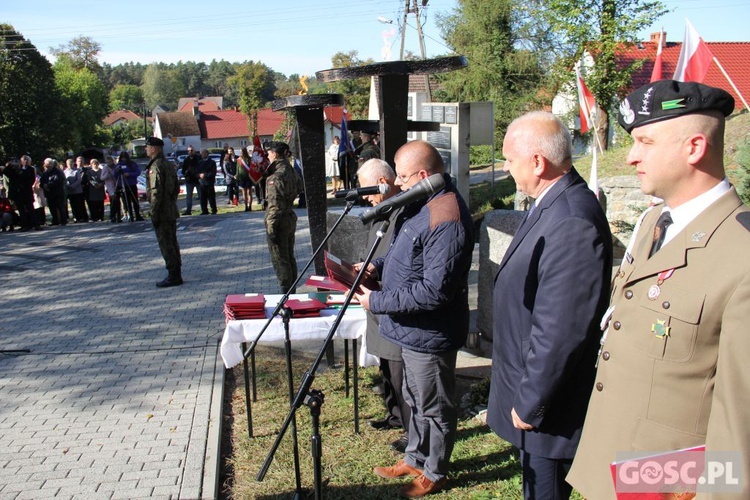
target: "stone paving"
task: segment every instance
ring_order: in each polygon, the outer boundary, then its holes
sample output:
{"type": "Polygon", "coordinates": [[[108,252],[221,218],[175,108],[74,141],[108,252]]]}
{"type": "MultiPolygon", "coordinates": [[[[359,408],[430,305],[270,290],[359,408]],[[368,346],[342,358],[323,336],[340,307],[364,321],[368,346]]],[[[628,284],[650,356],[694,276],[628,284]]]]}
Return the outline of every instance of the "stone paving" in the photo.
{"type": "MultiPolygon", "coordinates": [[[[184,286],[159,290],[153,285],[166,274],[150,222],[70,224],[37,232],[1,234],[0,241],[1,301],[4,313],[0,325],[0,426],[0,498],[211,498],[216,495],[221,398],[224,370],[217,350],[224,326],[222,306],[226,294],[279,289],[266,247],[262,212],[180,217],[178,237],[182,249],[184,286]],[[28,348],[29,353],[8,352],[28,348]]],[[[297,257],[303,264],[311,255],[306,213],[299,210],[297,257]]]]}

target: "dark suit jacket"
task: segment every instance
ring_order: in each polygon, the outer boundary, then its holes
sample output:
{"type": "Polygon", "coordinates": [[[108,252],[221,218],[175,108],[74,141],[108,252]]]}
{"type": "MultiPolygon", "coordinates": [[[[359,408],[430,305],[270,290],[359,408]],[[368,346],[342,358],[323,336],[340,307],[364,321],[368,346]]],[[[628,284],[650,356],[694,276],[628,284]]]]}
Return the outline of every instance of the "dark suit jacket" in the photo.
{"type": "Polygon", "coordinates": [[[499,267],[494,290],[493,366],[487,422],[499,436],[531,454],[554,459],[573,458],[578,443],[595,375],[595,362],[601,333],[599,323],[608,303],[612,261],[612,238],[606,218],[597,200],[574,168],[550,188],[518,230],[499,267]],[[513,407],[524,422],[536,426],[533,431],[521,431],[513,427],[510,414],[513,407]]]}

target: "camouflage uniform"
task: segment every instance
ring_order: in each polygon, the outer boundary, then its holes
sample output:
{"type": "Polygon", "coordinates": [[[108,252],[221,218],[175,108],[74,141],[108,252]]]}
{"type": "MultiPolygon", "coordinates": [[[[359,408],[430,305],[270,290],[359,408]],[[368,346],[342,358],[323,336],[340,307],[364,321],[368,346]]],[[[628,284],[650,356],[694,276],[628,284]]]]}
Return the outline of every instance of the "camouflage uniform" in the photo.
{"type": "Polygon", "coordinates": [[[179,192],[179,185],[175,169],[167,163],[163,155],[160,154],[151,160],[148,167],[148,193],[151,209],[151,218],[161,253],[165,261],[167,270],[172,274],[179,274],[181,270],[181,259],[179,245],[177,239],[176,220],[179,216],[177,204],[177,199],[179,192]]]}
{"type": "Polygon", "coordinates": [[[302,188],[301,183],[295,171],[287,159],[278,159],[271,164],[266,184],[266,197],[268,204],[265,216],[265,221],[269,250],[273,266],[279,280],[282,293],[286,293],[294,283],[297,277],[297,265],[294,250],[295,236],[297,217],[293,210],[293,202],[302,188]]]}

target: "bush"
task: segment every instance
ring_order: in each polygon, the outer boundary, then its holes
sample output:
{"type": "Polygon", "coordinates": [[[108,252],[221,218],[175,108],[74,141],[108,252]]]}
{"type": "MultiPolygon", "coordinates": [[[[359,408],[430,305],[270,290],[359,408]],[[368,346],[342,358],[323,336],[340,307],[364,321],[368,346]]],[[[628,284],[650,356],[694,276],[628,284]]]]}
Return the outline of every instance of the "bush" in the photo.
{"type": "MultiPolygon", "coordinates": [[[[492,147],[488,145],[484,145],[480,146],[470,146],[470,156],[469,160],[471,166],[484,165],[490,165],[492,162],[492,147]]],[[[501,154],[499,151],[495,151],[495,160],[496,162],[501,154]]]]}

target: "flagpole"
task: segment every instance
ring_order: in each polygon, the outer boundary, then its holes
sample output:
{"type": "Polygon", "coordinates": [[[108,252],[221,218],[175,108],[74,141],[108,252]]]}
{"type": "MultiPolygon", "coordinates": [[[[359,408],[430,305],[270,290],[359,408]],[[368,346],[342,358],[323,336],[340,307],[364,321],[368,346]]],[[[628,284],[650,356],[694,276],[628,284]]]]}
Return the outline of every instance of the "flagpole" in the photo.
{"type": "Polygon", "coordinates": [[[724,68],[716,57],[717,56],[713,56],[713,60],[721,70],[723,74],[734,90],[740,98],[744,105],[747,110],[750,111],[750,107],[745,99],[740,92],[724,68]]]}

